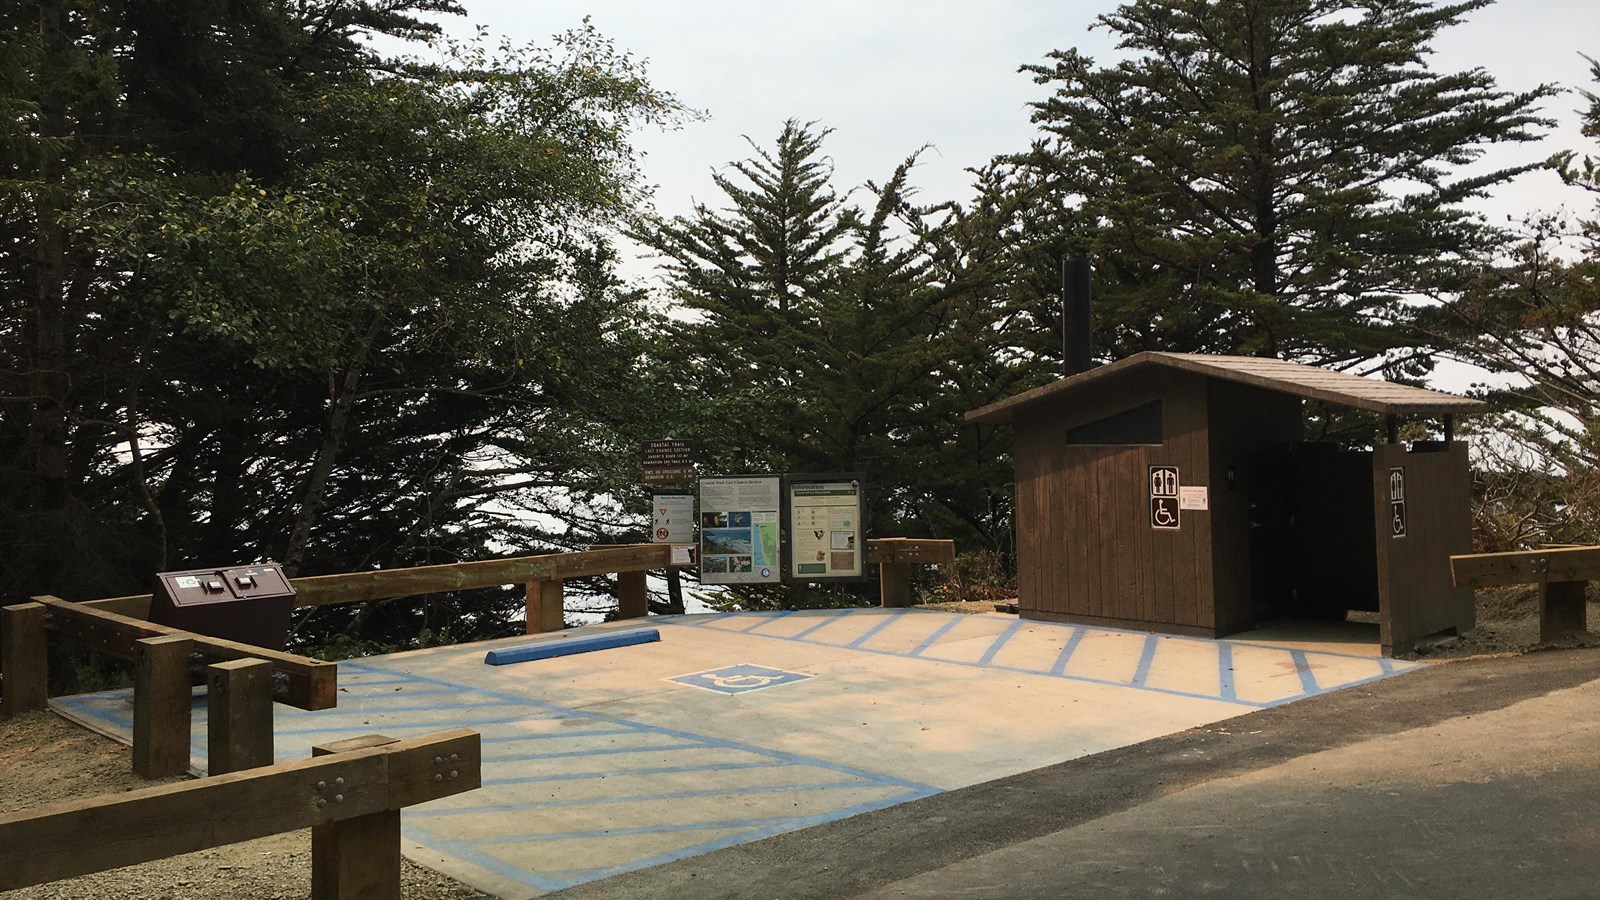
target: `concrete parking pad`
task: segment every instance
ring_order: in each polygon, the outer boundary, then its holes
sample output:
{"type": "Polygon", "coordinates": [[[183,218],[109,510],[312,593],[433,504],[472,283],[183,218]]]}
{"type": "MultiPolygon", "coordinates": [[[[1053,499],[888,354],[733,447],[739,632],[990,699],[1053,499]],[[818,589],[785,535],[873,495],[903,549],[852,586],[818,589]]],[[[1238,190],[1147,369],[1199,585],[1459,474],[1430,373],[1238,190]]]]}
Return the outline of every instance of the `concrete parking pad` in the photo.
{"type": "MultiPolygon", "coordinates": [[[[313,744],[368,732],[406,738],[446,727],[475,727],[485,736],[484,789],[405,811],[408,855],[497,895],[525,897],[1091,754],[1399,673],[1415,665],[1381,658],[1374,634],[1353,639],[1340,629],[1268,630],[1221,641],[918,610],[858,609],[652,617],[660,642],[501,666],[484,665],[486,650],[642,627],[640,622],[609,623],[538,638],[518,638],[342,662],[339,708],[313,713],[277,706],[276,735],[279,761],[305,757],[313,744]]],[[[132,723],[127,691],[54,700],[60,712],[125,739],[132,723]]],[[[203,770],[205,755],[204,703],[197,702],[193,757],[203,770]]]]}

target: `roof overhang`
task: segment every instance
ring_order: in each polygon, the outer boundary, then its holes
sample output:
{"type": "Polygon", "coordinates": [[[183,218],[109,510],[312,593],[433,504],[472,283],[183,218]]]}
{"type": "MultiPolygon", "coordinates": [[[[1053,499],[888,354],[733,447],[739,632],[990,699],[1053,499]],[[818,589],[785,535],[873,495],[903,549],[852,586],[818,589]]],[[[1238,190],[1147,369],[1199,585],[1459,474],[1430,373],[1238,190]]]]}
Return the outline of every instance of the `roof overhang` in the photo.
{"type": "Polygon", "coordinates": [[[1487,403],[1465,397],[1271,358],[1154,352],[1144,352],[987,405],[966,414],[966,421],[982,423],[1010,422],[1018,412],[1039,403],[1064,398],[1134,371],[1153,367],[1174,369],[1337,405],[1390,415],[1433,416],[1483,413],[1489,409],[1487,403]]]}

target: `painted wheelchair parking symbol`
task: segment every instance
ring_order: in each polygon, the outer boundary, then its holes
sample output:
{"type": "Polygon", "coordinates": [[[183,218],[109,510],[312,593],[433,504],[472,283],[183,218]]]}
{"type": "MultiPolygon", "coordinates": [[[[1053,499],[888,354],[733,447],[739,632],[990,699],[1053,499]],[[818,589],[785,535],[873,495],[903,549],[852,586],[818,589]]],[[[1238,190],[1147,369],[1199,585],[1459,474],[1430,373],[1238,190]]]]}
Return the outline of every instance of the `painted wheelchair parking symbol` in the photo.
{"type": "Polygon", "coordinates": [[[676,683],[726,694],[737,694],[809,679],[810,675],[751,664],[739,664],[675,677],[666,680],[676,683]]]}

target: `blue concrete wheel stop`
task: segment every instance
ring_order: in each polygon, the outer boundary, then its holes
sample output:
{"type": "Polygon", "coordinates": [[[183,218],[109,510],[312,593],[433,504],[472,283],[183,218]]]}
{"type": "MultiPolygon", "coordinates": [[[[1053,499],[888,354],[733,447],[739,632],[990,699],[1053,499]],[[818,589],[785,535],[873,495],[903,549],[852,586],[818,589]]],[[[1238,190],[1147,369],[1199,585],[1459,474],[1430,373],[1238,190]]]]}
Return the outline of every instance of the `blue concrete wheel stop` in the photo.
{"type": "Polygon", "coordinates": [[[559,657],[581,653],[660,641],[659,631],[653,628],[626,631],[564,640],[548,640],[528,645],[487,651],[484,663],[497,666],[559,657]]]}

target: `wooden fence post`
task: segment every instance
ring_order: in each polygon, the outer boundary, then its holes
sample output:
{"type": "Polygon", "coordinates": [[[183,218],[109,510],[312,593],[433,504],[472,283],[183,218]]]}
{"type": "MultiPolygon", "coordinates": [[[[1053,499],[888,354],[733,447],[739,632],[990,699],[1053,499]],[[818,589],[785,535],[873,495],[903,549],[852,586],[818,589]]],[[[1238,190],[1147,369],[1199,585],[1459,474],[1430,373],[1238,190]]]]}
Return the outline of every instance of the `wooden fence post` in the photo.
{"type": "Polygon", "coordinates": [[[45,608],[41,603],[31,602],[0,607],[0,683],[0,719],[8,719],[25,712],[45,709],[47,700],[47,638],[45,628],[45,608]]]}
{"type": "Polygon", "coordinates": [[[622,571],[617,574],[617,588],[619,603],[618,619],[643,618],[648,616],[648,595],[646,571],[622,571]]]}
{"type": "Polygon", "coordinates": [[[526,582],[526,608],[525,625],[527,634],[536,634],[565,629],[564,612],[564,583],[559,579],[526,582]]]}
{"type": "MultiPolygon", "coordinates": [[[[364,900],[400,900],[401,842],[401,811],[397,808],[312,827],[312,900],[337,900],[341,898],[360,898],[364,900]]],[[[369,735],[312,747],[312,756],[317,757],[389,745],[399,741],[380,735],[369,735]]],[[[336,778],[333,782],[319,781],[317,787],[328,803],[342,802],[343,779],[336,778]]]]}
{"type": "Polygon", "coordinates": [[[911,564],[906,562],[879,562],[880,584],[880,605],[886,608],[902,608],[911,606],[911,564]]]}
{"type": "Polygon", "coordinates": [[[272,765],[274,761],[272,690],[272,663],[257,659],[241,659],[213,664],[208,667],[207,720],[208,746],[208,774],[213,776],[246,769],[272,765]]]}
{"type": "Polygon", "coordinates": [[[187,665],[194,641],[174,634],[141,639],[136,642],[133,730],[133,767],[136,774],[146,779],[186,774],[190,762],[191,704],[192,694],[187,665]]]}
{"type": "Polygon", "coordinates": [[[1567,581],[1563,582],[1542,582],[1539,586],[1540,641],[1546,643],[1569,637],[1574,633],[1584,631],[1586,624],[1586,611],[1585,596],[1587,583],[1583,581],[1567,581]]]}

